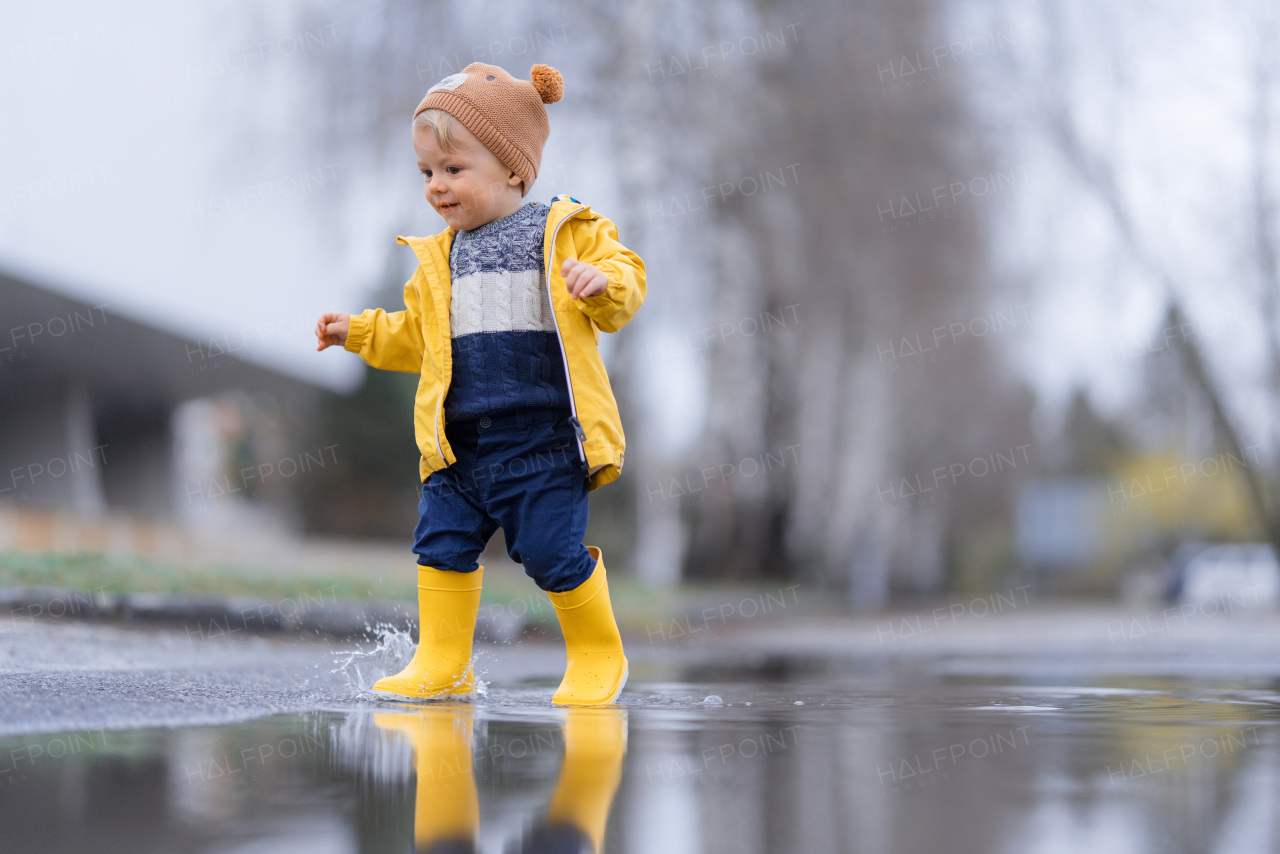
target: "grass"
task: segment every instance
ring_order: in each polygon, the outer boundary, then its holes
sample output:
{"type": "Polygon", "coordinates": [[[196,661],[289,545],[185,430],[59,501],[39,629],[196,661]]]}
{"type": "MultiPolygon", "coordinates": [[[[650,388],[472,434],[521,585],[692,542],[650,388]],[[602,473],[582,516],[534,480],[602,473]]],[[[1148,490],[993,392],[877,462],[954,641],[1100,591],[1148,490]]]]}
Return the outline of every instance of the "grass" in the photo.
{"type": "Polygon", "coordinates": [[[180,567],[137,558],[117,558],[94,552],[52,553],[0,552],[0,587],[55,587],[107,593],[156,593],[260,597],[266,599],[300,598],[307,595],[315,596],[321,591],[336,599],[368,599],[407,600],[412,598],[413,588],[409,582],[401,585],[349,576],[312,576],[298,575],[278,576],[235,569],[180,567]]]}
{"type": "MultiPolygon", "coordinates": [[[[278,575],[235,568],[180,566],[136,558],[119,558],[96,552],[40,553],[0,551],[0,588],[53,587],[110,594],[151,593],[253,597],[271,601],[321,596],[338,600],[416,601],[416,587],[410,575],[394,581],[351,574],[319,575],[278,575]]],[[[729,616],[746,615],[746,598],[759,599],[770,592],[779,600],[778,585],[733,586],[707,585],[662,591],[639,583],[627,576],[612,573],[609,578],[611,603],[623,630],[665,638],[697,626],[713,629],[724,623],[724,609],[730,609],[729,616]]],[[[544,595],[518,567],[504,572],[487,572],[480,607],[503,606],[527,617],[531,625],[555,627],[554,610],[544,595]]],[[[787,601],[791,616],[798,615],[788,596],[787,601]]]]}

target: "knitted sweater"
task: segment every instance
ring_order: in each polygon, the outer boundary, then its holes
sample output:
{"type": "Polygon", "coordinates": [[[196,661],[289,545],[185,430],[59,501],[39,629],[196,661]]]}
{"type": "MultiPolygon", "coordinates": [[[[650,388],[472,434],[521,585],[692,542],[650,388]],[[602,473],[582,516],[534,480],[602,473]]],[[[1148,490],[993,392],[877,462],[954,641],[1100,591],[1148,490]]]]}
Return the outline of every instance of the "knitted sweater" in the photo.
{"type": "Polygon", "coordinates": [[[453,362],[452,379],[444,403],[446,421],[468,421],[527,408],[570,409],[562,356],[545,282],[543,243],[549,206],[531,201],[507,216],[456,234],[450,254],[451,283],[450,326],[453,362]]]}

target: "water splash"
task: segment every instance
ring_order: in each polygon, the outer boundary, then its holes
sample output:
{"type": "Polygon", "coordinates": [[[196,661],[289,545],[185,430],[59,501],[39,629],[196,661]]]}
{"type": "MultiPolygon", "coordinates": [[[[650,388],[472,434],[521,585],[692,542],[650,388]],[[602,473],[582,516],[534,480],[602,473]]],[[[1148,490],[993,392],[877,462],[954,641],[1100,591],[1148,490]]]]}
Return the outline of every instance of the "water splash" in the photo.
{"type": "Polygon", "coordinates": [[[367,629],[377,640],[371,650],[358,649],[333,653],[337,665],[331,672],[343,676],[352,698],[373,696],[371,687],[379,678],[401,671],[411,660],[417,645],[408,631],[387,623],[380,623],[367,629]]]}
{"type": "MultiPolygon", "coordinates": [[[[378,698],[382,696],[372,692],[372,686],[380,678],[400,671],[410,663],[417,646],[409,631],[387,623],[380,623],[366,629],[375,639],[374,648],[366,650],[362,649],[348,650],[333,653],[337,666],[330,672],[341,675],[345,679],[349,699],[378,698]]],[[[486,671],[480,667],[481,653],[472,658],[476,681],[475,696],[482,699],[488,696],[488,683],[479,678],[486,671]]]]}

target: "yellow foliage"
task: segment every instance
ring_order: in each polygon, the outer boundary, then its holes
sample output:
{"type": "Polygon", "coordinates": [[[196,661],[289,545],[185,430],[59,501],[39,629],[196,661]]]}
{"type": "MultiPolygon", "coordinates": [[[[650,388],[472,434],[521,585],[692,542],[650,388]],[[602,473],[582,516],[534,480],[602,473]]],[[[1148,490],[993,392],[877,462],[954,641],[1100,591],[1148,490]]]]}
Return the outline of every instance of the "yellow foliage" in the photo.
{"type": "Polygon", "coordinates": [[[1250,461],[1231,454],[1221,453],[1190,461],[1172,448],[1157,453],[1127,458],[1106,481],[1106,519],[1103,527],[1110,554],[1130,555],[1155,541],[1181,540],[1190,537],[1226,541],[1258,540],[1263,533],[1249,500],[1245,471],[1250,461]]]}

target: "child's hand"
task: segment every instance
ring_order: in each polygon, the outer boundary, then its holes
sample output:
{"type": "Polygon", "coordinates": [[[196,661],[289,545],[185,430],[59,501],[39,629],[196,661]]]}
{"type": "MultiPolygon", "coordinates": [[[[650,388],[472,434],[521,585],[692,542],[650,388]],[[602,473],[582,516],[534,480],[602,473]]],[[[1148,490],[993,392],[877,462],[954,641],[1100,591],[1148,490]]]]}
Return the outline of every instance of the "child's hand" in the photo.
{"type": "Polygon", "coordinates": [[[566,285],[573,299],[592,296],[603,293],[607,286],[607,278],[601,270],[591,265],[569,257],[562,266],[561,273],[566,279],[566,285]]]}
{"type": "Polygon", "coordinates": [[[336,345],[341,346],[345,344],[348,335],[350,314],[335,312],[326,312],[320,316],[315,331],[318,341],[317,351],[321,351],[327,347],[336,345]]]}

